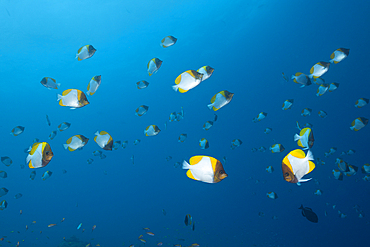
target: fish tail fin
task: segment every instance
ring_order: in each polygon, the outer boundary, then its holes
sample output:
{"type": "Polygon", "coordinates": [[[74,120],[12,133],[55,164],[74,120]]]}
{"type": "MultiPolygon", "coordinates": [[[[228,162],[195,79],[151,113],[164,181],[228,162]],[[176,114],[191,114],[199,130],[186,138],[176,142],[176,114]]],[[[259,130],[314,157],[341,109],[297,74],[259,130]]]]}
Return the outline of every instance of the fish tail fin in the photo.
{"type": "Polygon", "coordinates": [[[295,79],[295,75],[292,75],[291,78],[292,80],[295,79]]]}
{"type": "Polygon", "coordinates": [[[99,135],[99,131],[98,131],[94,133],[96,134],[94,135],[99,135]]]}
{"type": "Polygon", "coordinates": [[[57,97],[57,101],[61,100],[62,99],[62,95],[58,94],[57,97]]]}
{"type": "Polygon", "coordinates": [[[190,165],[187,161],[184,160],[182,165],[182,169],[190,169],[191,166],[190,165]]]}
{"type": "Polygon", "coordinates": [[[300,86],[300,88],[302,88],[306,86],[307,85],[304,85],[300,86]]]}
{"type": "Polygon", "coordinates": [[[299,209],[303,209],[304,208],[302,204],[301,205],[299,209]]]}
{"type": "Polygon", "coordinates": [[[294,141],[300,140],[301,138],[302,137],[297,134],[295,134],[294,137],[294,141]]]}
{"type": "Polygon", "coordinates": [[[68,144],[63,144],[63,146],[66,150],[69,146],[68,144]]]}
{"type": "Polygon", "coordinates": [[[214,108],[213,107],[213,103],[206,106],[209,108],[210,109],[214,108]]]}
{"type": "Polygon", "coordinates": [[[334,63],[334,60],[332,59],[329,60],[330,63],[334,63]]]}
{"type": "Polygon", "coordinates": [[[311,151],[309,149],[306,155],[307,160],[314,160],[314,157],[311,151]]]}
{"type": "Polygon", "coordinates": [[[172,85],[172,89],[175,91],[178,91],[179,86],[178,85],[174,85],[173,87],[172,85]]]}

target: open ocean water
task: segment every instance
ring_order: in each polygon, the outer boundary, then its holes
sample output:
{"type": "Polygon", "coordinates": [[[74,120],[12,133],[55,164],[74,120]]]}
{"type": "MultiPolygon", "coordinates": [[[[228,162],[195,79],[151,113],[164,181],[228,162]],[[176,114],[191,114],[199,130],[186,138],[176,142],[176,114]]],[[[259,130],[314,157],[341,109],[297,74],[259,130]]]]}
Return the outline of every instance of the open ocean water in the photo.
{"type": "Polygon", "coordinates": [[[0,154],[3,158],[0,168],[8,176],[0,179],[0,208],[0,246],[57,246],[61,247],[110,246],[199,246],[215,247],[228,246],[287,246],[291,247],[326,246],[368,246],[369,219],[370,215],[369,183],[360,168],[370,162],[369,149],[370,126],[354,131],[350,129],[352,121],[360,117],[370,119],[370,106],[355,108],[355,102],[361,98],[370,98],[369,76],[370,2],[337,0],[319,1],[292,0],[177,1],[173,0],[95,1],[0,0],[0,100],[1,118],[0,127],[1,145],[0,154]],[[296,121],[302,126],[310,122],[315,141],[311,150],[316,168],[303,178],[313,178],[300,186],[283,180],[282,160],[291,150],[302,149],[292,138],[298,132],[296,121]],[[190,179],[180,165],[195,155],[211,156],[221,161],[228,177],[218,183],[207,183],[190,179]],[[326,84],[339,83],[337,90],[317,96],[318,85],[314,83],[305,87],[293,82],[290,77],[299,71],[309,76],[311,67],[320,61],[329,62],[331,53],[340,48],[350,49],[348,57],[336,64],[331,63],[328,71],[320,77],[326,84]],[[78,89],[85,93],[91,78],[101,74],[101,84],[94,95],[86,95],[90,104],[77,109],[61,106],[57,100],[57,95],[68,89],[78,89]],[[203,66],[210,66],[215,70],[210,77],[185,93],[176,92],[171,88],[180,74],[188,70],[197,70],[203,66]],[[46,167],[31,169],[26,163],[27,151],[35,139],[49,143],[54,156],[46,167]],[[94,140],[96,131],[106,131],[115,141],[128,142],[126,147],[111,151],[102,149],[94,140]],[[214,95],[224,90],[234,93],[232,101],[216,112],[207,107],[214,95]],[[338,157],[358,171],[340,181],[332,175],[338,157]],[[73,135],[82,135],[90,139],[84,147],[72,152],[64,149],[63,145],[73,135]],[[77,50],[86,45],[91,45],[97,50],[92,57],[80,61],[76,59],[77,50]],[[318,223],[309,222],[298,208],[302,205],[311,209],[318,217],[318,223]],[[163,61],[157,72],[149,77],[147,65],[153,57],[163,61]],[[53,78],[61,85],[56,89],[48,89],[39,82],[45,77],[53,78]],[[159,44],[165,36],[174,36],[178,41],[166,49],[159,44]],[[145,136],[144,131],[149,125],[156,125],[161,131],[157,136],[145,136]],[[149,106],[147,113],[139,118],[134,111],[141,105],[149,106]],[[282,144],[286,150],[274,154],[268,149],[274,144],[282,144]],[[180,113],[182,108],[184,117],[170,122],[170,113],[180,113]],[[25,127],[23,133],[16,136],[9,134],[17,126],[25,127]],[[209,148],[202,150],[198,143],[202,137],[208,140],[209,148]],[[291,109],[282,110],[283,102],[294,98],[291,109]],[[136,83],[144,80],[150,83],[148,88],[138,89],[136,83]],[[266,118],[258,122],[251,121],[261,112],[267,113],[266,118]],[[72,125],[61,132],[57,126],[65,121],[72,125]],[[231,142],[236,139],[242,140],[241,146],[231,149],[231,142]],[[312,109],[311,115],[305,117],[300,114],[304,108],[312,109]],[[206,121],[214,121],[209,131],[202,129],[206,121]],[[278,197],[274,200],[266,196],[267,192],[275,192],[278,197]],[[48,179],[41,179],[46,170],[53,173],[48,179]],[[324,119],[318,115],[320,109],[328,113],[324,119]],[[184,142],[178,141],[180,134],[188,134],[184,142]],[[334,154],[324,155],[333,147],[337,148],[334,154]],[[187,214],[192,223],[186,226],[184,221],[187,214]],[[272,166],[275,172],[267,173],[266,166],[272,166]],[[52,131],[58,132],[53,139],[48,138],[52,131]],[[97,150],[107,157],[92,155],[97,150]],[[265,128],[272,128],[271,134],[264,134],[265,128]],[[254,151],[261,147],[267,148],[266,152],[254,151]],[[31,171],[36,171],[35,179],[30,179],[31,171]],[[322,195],[313,194],[318,190],[322,191],[322,195]]]}

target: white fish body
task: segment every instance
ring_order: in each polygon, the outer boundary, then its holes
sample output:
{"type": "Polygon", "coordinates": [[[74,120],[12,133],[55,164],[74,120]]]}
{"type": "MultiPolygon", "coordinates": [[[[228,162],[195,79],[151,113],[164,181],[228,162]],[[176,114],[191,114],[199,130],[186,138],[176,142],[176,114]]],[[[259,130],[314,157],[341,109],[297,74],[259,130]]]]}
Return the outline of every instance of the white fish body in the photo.
{"type": "Polygon", "coordinates": [[[84,146],[85,142],[82,141],[82,140],[75,136],[73,136],[70,144],[63,144],[63,145],[66,150],[69,146],[72,149],[77,150],[79,148],[84,146]]]}
{"type": "Polygon", "coordinates": [[[293,156],[290,154],[288,155],[288,159],[292,167],[293,171],[293,173],[296,177],[299,183],[300,182],[305,182],[310,180],[313,178],[307,179],[303,179],[301,178],[309,172],[309,165],[308,161],[310,160],[314,160],[314,158],[311,152],[312,151],[308,151],[306,157],[302,159],[303,158],[298,158],[293,156]]]}
{"type": "Polygon", "coordinates": [[[100,135],[99,131],[98,130],[95,134],[97,136],[96,141],[97,144],[102,148],[104,148],[107,144],[110,138],[110,135],[106,134],[104,135],[100,135]]]}
{"type": "Polygon", "coordinates": [[[75,90],[71,90],[68,94],[64,96],[59,94],[58,93],[58,97],[57,101],[62,100],[63,105],[73,107],[75,108],[80,106],[78,99],[78,92],[75,90]]]}
{"type": "Polygon", "coordinates": [[[214,175],[214,173],[211,160],[209,157],[203,157],[201,161],[195,165],[191,165],[187,162],[184,160],[182,165],[182,169],[190,169],[193,176],[196,180],[202,181],[208,183],[213,183],[214,175]]]}

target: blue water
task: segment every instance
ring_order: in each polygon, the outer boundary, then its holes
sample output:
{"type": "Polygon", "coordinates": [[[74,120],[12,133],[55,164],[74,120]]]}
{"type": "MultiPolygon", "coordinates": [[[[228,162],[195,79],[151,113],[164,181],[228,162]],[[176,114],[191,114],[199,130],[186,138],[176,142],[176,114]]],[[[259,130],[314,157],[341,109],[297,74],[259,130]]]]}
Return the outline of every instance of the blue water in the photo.
{"type": "Polygon", "coordinates": [[[57,246],[73,235],[92,246],[145,246],[137,239],[141,233],[147,241],[146,246],[156,246],[159,241],[165,246],[198,244],[205,246],[367,246],[369,226],[369,183],[362,179],[361,166],[368,162],[370,126],[355,133],[348,128],[356,117],[370,118],[370,105],[360,109],[353,107],[357,99],[370,97],[368,82],[369,4],[365,1],[293,1],[205,1],[148,1],[91,1],[2,0],[0,7],[0,62],[1,156],[9,156],[14,162],[9,168],[0,163],[0,169],[8,173],[8,178],[2,179],[0,186],[8,189],[9,193],[0,199],[8,201],[8,207],[0,213],[0,237],[7,236],[0,244],[14,247],[19,240],[21,246],[57,246]],[[315,143],[312,149],[314,156],[326,161],[307,176],[314,179],[299,186],[283,181],[281,162],[284,156],[297,147],[292,136],[297,133],[296,122],[313,124],[315,143]],[[341,84],[336,91],[316,97],[317,84],[302,88],[291,80],[285,82],[281,75],[283,71],[288,77],[297,72],[309,73],[310,68],[319,61],[329,61],[331,52],[342,47],[351,49],[348,58],[332,66],[322,78],[329,83],[336,82],[341,84]],[[181,168],[175,168],[174,164],[199,154],[212,156],[220,160],[227,158],[224,168],[229,177],[217,184],[207,184],[189,179],[181,168]],[[24,151],[36,137],[51,144],[54,157],[46,168],[37,169],[35,180],[29,180],[31,168],[20,169],[27,155],[24,151]],[[88,83],[94,75],[102,75],[102,84],[94,95],[88,97],[90,104],[74,111],[59,105],[56,99],[65,89],[76,88],[85,92],[88,83]],[[196,70],[206,64],[216,69],[210,78],[185,94],[173,91],[171,87],[179,74],[190,69],[196,70]],[[216,112],[218,119],[209,131],[202,130],[203,124],[215,116],[207,107],[213,95],[224,89],[235,94],[230,104],[216,112]],[[347,162],[360,168],[357,174],[339,181],[333,178],[331,171],[337,167],[334,163],[340,152],[355,149],[355,154],[340,157],[347,162]],[[128,148],[105,152],[93,140],[95,131],[106,131],[116,140],[129,141],[128,148]],[[62,148],[67,139],[78,133],[91,139],[81,151],[70,152],[62,148]],[[97,49],[94,56],[81,62],[74,58],[77,50],[88,43],[97,49]],[[286,150],[279,154],[251,152],[251,148],[268,147],[275,143],[282,143],[286,150]],[[318,224],[310,223],[297,209],[302,205],[312,208],[319,218],[318,224]],[[149,78],[146,65],[154,56],[164,61],[157,73],[149,78]],[[62,86],[57,90],[48,90],[39,83],[45,76],[55,78],[62,86]],[[62,122],[71,122],[71,127],[51,140],[47,137],[62,122]],[[162,131],[155,137],[147,137],[142,133],[149,124],[156,124],[162,131]],[[161,39],[169,35],[179,39],[175,45],[165,49],[160,46],[161,39]],[[179,112],[182,106],[185,114],[183,121],[168,123],[170,112],[179,112]],[[135,117],[135,109],[141,105],[149,106],[149,112],[143,117],[135,117]],[[25,132],[16,137],[8,134],[17,124],[25,127],[25,132]],[[185,214],[191,214],[195,223],[195,231],[184,224],[185,214]],[[294,99],[294,106],[285,112],[281,108],[285,99],[294,99]],[[208,139],[211,148],[202,151],[198,144],[200,138],[208,139]],[[151,84],[146,89],[138,90],[135,83],[144,79],[151,84]],[[265,119],[257,123],[251,122],[261,111],[269,113],[265,119]],[[231,141],[238,138],[244,143],[234,150],[230,149],[231,141]],[[305,107],[313,109],[312,116],[302,118],[300,114],[305,107]],[[92,155],[94,150],[101,150],[108,158],[102,160],[92,155]],[[45,182],[40,177],[47,169],[54,173],[45,182]],[[182,133],[189,135],[185,143],[178,143],[177,138],[182,133]],[[323,154],[333,147],[338,149],[335,154],[326,158],[323,154]],[[271,191],[277,192],[278,199],[272,200],[265,195],[271,191]],[[354,205],[364,211],[364,218],[359,218],[354,205]],[[321,109],[329,115],[323,120],[317,113],[321,109]],[[145,235],[144,227],[149,227],[155,236],[145,235]],[[275,170],[271,175],[264,170],[270,164],[275,170]],[[322,196],[313,195],[316,188],[324,191],[322,196]],[[274,129],[269,135],[263,134],[266,127],[274,129]],[[47,113],[53,125],[48,126],[45,117],[47,113]],[[23,193],[22,199],[13,198],[16,193],[23,193]],[[346,214],[346,218],[339,218],[338,210],[346,214]],[[135,139],[141,139],[140,145],[132,145],[135,139]],[[95,160],[90,166],[86,161],[89,157],[95,160]],[[58,224],[49,229],[47,224],[58,224]],[[133,154],[136,163],[130,162],[133,154]]]}

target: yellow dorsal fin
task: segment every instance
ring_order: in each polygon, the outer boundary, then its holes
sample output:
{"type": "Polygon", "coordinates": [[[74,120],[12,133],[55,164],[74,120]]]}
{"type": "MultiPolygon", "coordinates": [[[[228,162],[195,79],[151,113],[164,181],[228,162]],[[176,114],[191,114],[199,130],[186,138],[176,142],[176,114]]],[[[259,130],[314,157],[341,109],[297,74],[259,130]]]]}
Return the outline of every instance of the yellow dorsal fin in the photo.
{"type": "Polygon", "coordinates": [[[304,147],[302,144],[301,140],[298,140],[297,142],[298,146],[303,147],[304,147]]]}
{"type": "Polygon", "coordinates": [[[102,131],[101,130],[100,135],[103,135],[108,134],[109,135],[106,131],[102,131]]]}
{"type": "Polygon", "coordinates": [[[64,96],[68,95],[71,91],[73,89],[68,89],[64,91],[63,91],[62,95],[64,96]]]}
{"type": "Polygon", "coordinates": [[[298,158],[305,158],[305,154],[304,151],[301,150],[301,149],[298,149],[291,151],[290,154],[295,157],[298,158]]]}
{"type": "Polygon", "coordinates": [[[293,174],[293,170],[288,158],[288,156],[289,154],[285,156],[282,163],[286,165],[291,171],[293,174]]]}
{"type": "Polygon", "coordinates": [[[85,46],[82,46],[84,47],[79,48],[78,53],[79,54],[85,46]]]}
{"type": "Polygon", "coordinates": [[[214,103],[217,95],[218,94],[214,95],[211,99],[211,103],[214,103]]]}
{"type": "Polygon", "coordinates": [[[71,137],[65,142],[68,144],[70,144],[72,140],[72,137],[71,137]]]}
{"type": "Polygon", "coordinates": [[[181,81],[181,76],[182,78],[181,73],[175,80],[175,84],[179,84],[181,81]]]}
{"type": "Polygon", "coordinates": [[[315,164],[311,161],[309,161],[309,172],[308,170],[307,174],[314,170],[315,168],[315,164]]]}
{"type": "Polygon", "coordinates": [[[99,136],[95,136],[94,139],[95,142],[97,142],[97,137],[99,136]]]}
{"type": "Polygon", "coordinates": [[[297,76],[297,77],[302,74],[302,72],[298,72],[294,75],[297,76]]]}
{"type": "Polygon", "coordinates": [[[190,158],[189,163],[191,165],[195,165],[199,163],[203,158],[203,157],[207,157],[205,156],[194,156],[190,158]]]}

